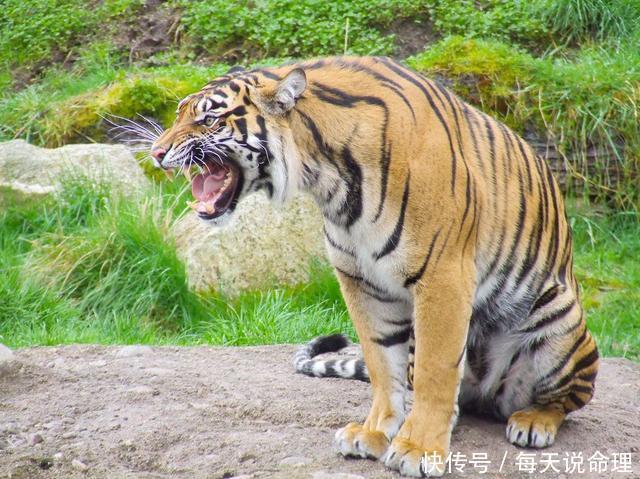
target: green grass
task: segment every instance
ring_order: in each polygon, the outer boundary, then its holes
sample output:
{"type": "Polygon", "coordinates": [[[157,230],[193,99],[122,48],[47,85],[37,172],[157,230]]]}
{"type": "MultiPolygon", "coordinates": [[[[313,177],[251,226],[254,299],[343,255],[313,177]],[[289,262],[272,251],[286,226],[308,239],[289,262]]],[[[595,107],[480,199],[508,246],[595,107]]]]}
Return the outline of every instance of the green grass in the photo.
{"type": "Polygon", "coordinates": [[[640,28],[640,4],[635,0],[541,0],[531,2],[530,11],[532,15],[538,17],[546,24],[556,41],[568,43],[582,43],[597,40],[625,38],[638,32],[640,28]]]}
{"type": "Polygon", "coordinates": [[[302,342],[318,334],[341,331],[353,334],[333,273],[325,266],[310,263],[310,280],[308,284],[260,292],[247,292],[236,298],[227,298],[214,294],[197,294],[189,289],[184,266],[178,258],[168,229],[180,212],[175,205],[184,203],[174,193],[180,186],[172,185],[173,192],[156,191],[135,201],[109,196],[103,187],[92,187],[81,179],[71,178],[54,201],[36,202],[5,200],[9,206],[0,213],[0,229],[3,233],[0,249],[0,265],[5,273],[0,278],[0,341],[12,346],[45,345],[68,343],[230,344],[239,345],[292,342],[302,342]]]}
{"type": "MultiPolygon", "coordinates": [[[[7,273],[0,275],[0,341],[13,347],[78,343],[122,344],[247,345],[303,342],[317,335],[344,332],[356,339],[336,280],[329,266],[316,262],[309,263],[309,281],[297,286],[276,287],[263,291],[248,291],[232,298],[210,293],[195,293],[189,289],[185,270],[177,255],[169,230],[171,224],[183,212],[175,205],[183,203],[184,187],[180,182],[155,187],[151,193],[136,201],[114,198],[101,186],[88,187],[81,179],[71,178],[55,201],[32,201],[3,194],[5,207],[0,214],[0,269],[7,273]]],[[[640,217],[632,213],[599,213],[597,208],[572,206],[570,216],[574,230],[575,264],[589,323],[603,354],[640,360],[640,265],[636,260],[640,255],[640,217]]]]}
{"type": "MultiPolygon", "coordinates": [[[[461,96],[521,132],[533,128],[558,140],[576,176],[586,183],[585,196],[603,199],[620,211],[640,210],[636,172],[640,169],[640,52],[640,3],[636,0],[428,0],[320,1],[265,0],[261,2],[212,0],[173,0],[161,8],[174,9],[179,18],[168,51],[130,65],[129,46],[117,41],[121,28],[129,28],[144,3],[139,0],[104,0],[95,4],[78,0],[5,0],[0,11],[0,140],[17,137],[48,146],[105,139],[104,116],[115,115],[135,119],[139,113],[171,124],[177,101],[228,69],[223,60],[268,64],[281,61],[274,58],[343,54],[393,54],[396,40],[390,30],[397,22],[413,21],[432,27],[433,44],[407,62],[427,75],[444,77],[461,96]],[[585,154],[594,144],[611,152],[594,170],[586,167],[585,154]],[[612,164],[626,175],[620,183],[607,176],[612,164]]],[[[130,202],[71,179],[59,197],[41,202],[0,190],[0,340],[12,346],[67,343],[224,344],[238,345],[304,341],[318,334],[344,331],[354,336],[333,273],[324,265],[311,264],[309,282],[299,286],[245,293],[236,298],[192,292],[168,232],[170,224],[183,212],[184,181],[165,184],[138,202],[130,202]]],[[[570,213],[575,230],[575,261],[590,325],[603,353],[640,359],[640,222],[636,213],[598,214],[576,207],[570,213]]]]}
{"type": "Polygon", "coordinates": [[[395,41],[390,29],[399,22],[412,22],[430,26],[433,44],[407,62],[427,74],[445,77],[463,97],[521,132],[532,129],[557,141],[584,195],[612,201],[618,209],[640,210],[640,200],[634,174],[640,166],[640,124],[638,117],[640,70],[640,3],[636,0],[534,0],[530,2],[505,0],[380,0],[366,1],[276,0],[227,2],[223,0],[171,0],[154,14],[176,15],[174,39],[165,52],[131,65],[128,49],[112,34],[125,26],[141,9],[140,0],[105,0],[94,12],[87,3],[76,0],[38,0],[34,2],[8,1],[0,16],[0,64],[21,66],[0,70],[0,139],[20,137],[40,145],[57,146],[71,142],[104,141],[107,128],[103,118],[111,114],[134,119],[140,114],[153,117],[165,125],[172,123],[176,102],[228,68],[220,60],[239,61],[251,65],[278,62],[274,57],[291,58],[348,53],[363,54],[393,53],[395,41]],[[22,70],[44,60],[51,61],[30,85],[20,77],[22,70]],[[595,166],[589,165],[587,154],[595,148],[606,152],[595,166]],[[52,48],[68,56],[68,61],[56,60],[52,48]]]}
{"type": "Polygon", "coordinates": [[[640,261],[640,217],[636,213],[598,214],[587,212],[583,208],[572,211],[571,219],[574,231],[574,249],[576,274],[582,289],[582,298],[587,316],[588,324],[596,339],[601,353],[606,356],[621,356],[640,361],[640,261]]]}
{"type": "Polygon", "coordinates": [[[103,139],[106,130],[103,118],[114,115],[126,118],[139,119],[139,115],[152,116],[167,125],[171,124],[175,116],[176,104],[186,95],[198,90],[211,79],[223,73],[229,68],[225,65],[219,64],[209,67],[183,65],[164,67],[126,69],[115,65],[107,47],[100,49],[69,71],[50,71],[41,82],[17,93],[0,97],[0,139],[20,137],[37,144],[57,146],[72,142],[85,142],[103,139]]]}

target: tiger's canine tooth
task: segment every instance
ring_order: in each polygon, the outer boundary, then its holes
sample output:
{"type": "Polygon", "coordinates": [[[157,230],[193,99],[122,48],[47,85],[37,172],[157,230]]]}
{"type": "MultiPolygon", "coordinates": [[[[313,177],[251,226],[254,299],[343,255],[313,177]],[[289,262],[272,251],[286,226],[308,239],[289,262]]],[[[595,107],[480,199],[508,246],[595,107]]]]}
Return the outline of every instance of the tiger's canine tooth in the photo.
{"type": "Polygon", "coordinates": [[[169,180],[173,180],[174,178],[174,174],[173,170],[171,170],[163,169],[164,173],[169,180]]]}
{"type": "Polygon", "coordinates": [[[189,182],[192,182],[192,178],[191,174],[190,169],[189,167],[184,167],[182,168],[184,176],[186,177],[189,182]]]}
{"type": "Polygon", "coordinates": [[[207,203],[209,202],[205,203],[205,206],[207,214],[213,214],[215,211],[215,207],[213,203],[207,203]]]}

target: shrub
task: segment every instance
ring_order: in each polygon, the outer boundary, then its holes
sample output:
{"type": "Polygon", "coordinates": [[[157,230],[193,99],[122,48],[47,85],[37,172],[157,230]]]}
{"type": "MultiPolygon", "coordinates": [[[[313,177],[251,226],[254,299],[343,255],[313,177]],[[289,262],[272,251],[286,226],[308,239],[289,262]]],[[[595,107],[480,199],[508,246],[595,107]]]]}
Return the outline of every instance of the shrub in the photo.
{"type": "Polygon", "coordinates": [[[508,0],[432,0],[427,2],[429,14],[436,30],[443,36],[454,35],[459,35],[469,38],[491,38],[503,40],[510,40],[523,45],[534,46],[542,40],[547,34],[546,25],[537,13],[530,9],[527,2],[508,0]]]}
{"type": "Polygon", "coordinates": [[[52,51],[56,48],[60,49],[60,53],[64,56],[67,45],[89,25],[93,23],[93,16],[91,10],[82,7],[85,2],[78,0],[42,0],[35,2],[27,2],[20,0],[5,0],[4,4],[0,11],[0,56],[5,62],[21,64],[30,61],[39,61],[51,56],[52,51]]]}
{"type": "Polygon", "coordinates": [[[79,40],[80,36],[88,32],[97,30],[102,33],[105,31],[104,26],[110,19],[132,12],[142,4],[142,0],[104,0],[96,9],[88,2],[81,0],[40,0],[36,1],[4,0],[0,12],[0,64],[17,65],[42,61],[51,61],[52,54],[56,51],[59,62],[63,59],[79,40]]]}
{"type": "Polygon", "coordinates": [[[231,2],[224,0],[211,0],[201,1],[177,0],[176,4],[183,10],[181,20],[194,45],[210,54],[219,55],[231,48],[240,48],[245,55],[263,57],[267,56],[288,57],[331,55],[346,53],[361,54],[389,54],[393,48],[393,37],[382,32],[395,18],[411,18],[424,8],[406,0],[342,0],[329,2],[322,0],[273,0],[257,2],[242,0],[231,2]]]}

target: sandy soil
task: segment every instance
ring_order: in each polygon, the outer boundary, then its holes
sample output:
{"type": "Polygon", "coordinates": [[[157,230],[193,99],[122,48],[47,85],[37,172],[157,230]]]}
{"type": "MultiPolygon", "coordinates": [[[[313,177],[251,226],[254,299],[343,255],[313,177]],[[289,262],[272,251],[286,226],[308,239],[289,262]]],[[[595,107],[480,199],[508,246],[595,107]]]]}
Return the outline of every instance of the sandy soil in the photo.
{"type": "MultiPolygon", "coordinates": [[[[368,460],[347,460],[334,453],[332,441],[334,431],[348,422],[364,420],[370,400],[367,384],[337,379],[316,379],[294,374],[289,361],[295,346],[240,348],[211,348],[70,346],[66,347],[24,349],[15,352],[16,362],[0,376],[0,478],[227,478],[231,477],[336,479],[395,478],[381,463],[368,460]]],[[[458,459],[463,471],[450,477],[517,478],[521,477],[640,478],[640,365],[619,359],[608,359],[602,366],[596,398],[583,410],[573,414],[560,433],[555,446],[535,455],[538,471],[548,466],[546,473],[529,475],[518,462],[518,455],[527,452],[506,444],[503,425],[472,417],[463,417],[453,435],[452,449],[466,455],[467,462],[458,459]],[[582,453],[583,473],[567,473],[566,457],[582,453]],[[631,472],[611,471],[615,467],[622,468],[624,463],[614,461],[614,454],[631,453],[631,472]],[[481,462],[471,463],[473,453],[488,455],[488,473],[482,474],[481,462]],[[599,463],[590,459],[597,450],[608,458],[599,465],[608,471],[588,472],[599,463]]]]}

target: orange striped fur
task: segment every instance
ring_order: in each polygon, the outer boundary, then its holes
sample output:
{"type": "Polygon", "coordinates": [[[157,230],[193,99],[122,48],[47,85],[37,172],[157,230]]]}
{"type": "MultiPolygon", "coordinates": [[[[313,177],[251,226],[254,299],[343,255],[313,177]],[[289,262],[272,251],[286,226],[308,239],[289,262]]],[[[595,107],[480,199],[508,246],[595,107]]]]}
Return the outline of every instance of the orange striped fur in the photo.
{"type": "Polygon", "coordinates": [[[459,408],[491,414],[508,422],[507,440],[520,446],[545,447],[551,444],[566,414],[584,406],[592,396],[599,361],[596,346],[586,327],[572,264],[571,234],[559,188],[548,167],[515,132],[456,97],[451,91],[388,58],[337,57],[250,71],[235,71],[217,79],[181,103],[176,122],[153,146],[167,152],[160,165],[167,168],[184,166],[190,150],[202,145],[206,165],[208,144],[239,170],[240,184],[230,207],[215,217],[200,215],[216,224],[231,216],[236,201],[258,189],[281,202],[300,190],[313,196],[324,216],[327,249],[360,340],[365,364],[347,360],[318,361],[311,357],[323,349],[319,342],[296,355],[296,369],[309,375],[370,378],[373,397],[371,411],[362,424],[350,424],[336,433],[336,445],[345,456],[380,458],[388,466],[410,476],[441,476],[459,408]],[[406,394],[412,385],[414,392],[413,409],[405,411],[406,394]],[[214,116],[217,130],[211,132],[202,120],[214,116]]]}

